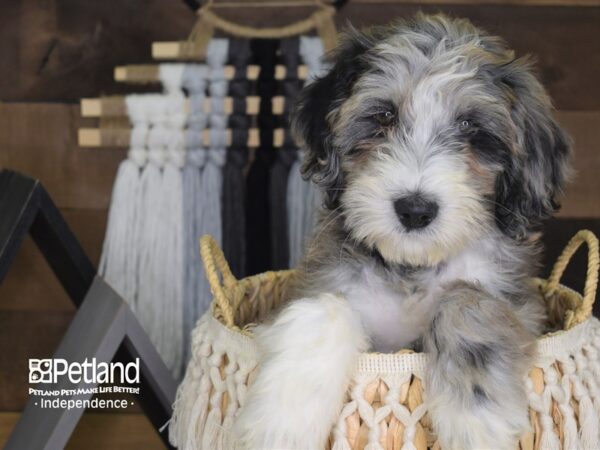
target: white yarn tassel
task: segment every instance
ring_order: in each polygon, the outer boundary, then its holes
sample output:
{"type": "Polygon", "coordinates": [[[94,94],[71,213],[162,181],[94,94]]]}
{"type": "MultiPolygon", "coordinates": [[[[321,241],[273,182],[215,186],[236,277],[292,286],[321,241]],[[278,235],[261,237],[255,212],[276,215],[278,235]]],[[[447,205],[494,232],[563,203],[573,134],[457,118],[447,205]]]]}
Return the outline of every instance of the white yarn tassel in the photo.
{"type": "Polygon", "coordinates": [[[113,188],[107,228],[99,268],[99,272],[114,289],[121,296],[134,308],[135,299],[135,248],[132,244],[131,228],[135,220],[136,208],[135,201],[140,178],[138,165],[131,159],[126,159],[120,164],[113,188]]]}
{"type": "Polygon", "coordinates": [[[162,298],[161,284],[162,276],[162,268],[155,263],[160,255],[159,248],[161,241],[157,237],[162,230],[162,224],[160,219],[162,195],[162,177],[161,168],[164,163],[165,153],[159,150],[150,150],[149,155],[149,161],[142,174],[138,200],[140,207],[140,213],[136,222],[136,235],[138,239],[137,245],[140,250],[139,257],[139,271],[138,280],[139,286],[136,312],[138,319],[163,358],[167,362],[168,357],[162,345],[162,338],[158,324],[162,317],[162,310],[161,306],[162,298]]]}
{"type": "Polygon", "coordinates": [[[182,270],[182,257],[183,247],[177,248],[172,247],[181,239],[182,231],[174,222],[181,223],[183,213],[181,203],[182,194],[181,181],[178,168],[173,163],[173,154],[167,151],[167,146],[174,136],[168,127],[169,102],[162,96],[150,96],[148,100],[153,124],[148,137],[149,155],[149,162],[142,175],[142,183],[140,203],[143,211],[136,225],[141,255],[139,266],[139,275],[138,316],[144,328],[168,367],[176,378],[180,377],[183,345],[180,335],[183,319],[183,311],[181,295],[183,275],[182,270]]]}
{"type": "Polygon", "coordinates": [[[130,148],[127,159],[120,164],[113,189],[107,228],[99,268],[99,272],[105,279],[130,305],[135,311],[135,306],[137,290],[137,255],[138,249],[135,244],[134,225],[139,209],[137,202],[138,191],[140,184],[140,169],[144,166],[146,159],[145,141],[148,133],[148,119],[142,96],[131,95],[126,98],[126,103],[129,117],[133,127],[130,140],[130,148]]]}
{"type": "Polygon", "coordinates": [[[184,76],[185,64],[170,63],[168,64],[159,64],[159,78],[163,86],[163,90],[168,96],[175,93],[180,94],[183,86],[184,76]]]}

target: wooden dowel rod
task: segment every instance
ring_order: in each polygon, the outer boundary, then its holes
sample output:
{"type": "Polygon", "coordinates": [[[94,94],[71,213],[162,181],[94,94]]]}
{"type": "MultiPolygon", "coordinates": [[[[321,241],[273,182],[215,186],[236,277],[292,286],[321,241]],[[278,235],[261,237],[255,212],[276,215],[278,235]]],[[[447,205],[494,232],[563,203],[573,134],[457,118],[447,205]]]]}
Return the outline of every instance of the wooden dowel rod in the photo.
{"type": "MultiPolygon", "coordinates": [[[[154,65],[135,65],[117,66],[114,70],[114,79],[119,82],[140,83],[160,83],[159,70],[159,65],[154,65]]],[[[224,75],[225,79],[230,80],[237,78],[244,78],[250,80],[254,80],[258,79],[260,72],[260,66],[256,65],[247,65],[245,74],[236,74],[236,68],[232,65],[226,65],[224,68],[224,75]]],[[[283,80],[288,77],[287,68],[283,65],[275,65],[275,80],[283,80]]],[[[308,76],[308,67],[305,65],[299,65],[294,78],[305,80],[308,76]]]]}
{"type": "MultiPolygon", "coordinates": [[[[78,130],[78,143],[80,147],[93,148],[103,147],[120,148],[125,148],[129,146],[131,133],[131,129],[110,129],[82,128],[78,130]]],[[[257,128],[248,129],[247,147],[255,148],[260,146],[260,130],[257,128]]],[[[274,129],[273,136],[273,146],[278,148],[283,146],[285,135],[284,129],[274,129]]],[[[206,129],[202,131],[203,146],[210,147],[211,133],[211,129],[206,129]]],[[[232,129],[226,129],[226,146],[231,146],[232,140],[232,129]]]]}
{"type": "MultiPolygon", "coordinates": [[[[119,96],[110,96],[112,97],[90,98],[85,98],[80,100],[81,117],[127,117],[127,109],[125,97],[119,96]]],[[[260,97],[256,96],[246,97],[246,105],[245,114],[250,115],[257,115],[260,111],[260,97]]],[[[283,114],[285,107],[285,98],[281,96],[272,97],[272,114],[277,115],[283,114]]],[[[234,97],[225,97],[224,100],[223,110],[226,115],[231,115],[234,111],[234,97]]],[[[212,101],[210,97],[206,97],[203,103],[203,112],[208,115],[212,109],[212,101]]],[[[184,106],[184,113],[188,115],[191,111],[190,100],[186,98],[184,106]]]]}

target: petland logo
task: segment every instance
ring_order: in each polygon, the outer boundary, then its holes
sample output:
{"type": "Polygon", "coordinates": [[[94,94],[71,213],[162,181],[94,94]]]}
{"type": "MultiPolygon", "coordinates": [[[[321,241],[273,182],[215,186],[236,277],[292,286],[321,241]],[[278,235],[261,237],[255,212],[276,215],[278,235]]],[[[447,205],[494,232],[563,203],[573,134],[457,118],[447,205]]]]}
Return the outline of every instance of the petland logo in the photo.
{"type": "Polygon", "coordinates": [[[59,377],[67,376],[71,383],[81,383],[79,382],[100,384],[107,383],[111,384],[118,383],[138,384],[140,381],[139,358],[132,362],[125,365],[119,362],[115,363],[97,362],[96,357],[90,361],[86,358],[82,363],[76,362],[70,363],[63,359],[29,359],[29,384],[50,383],[57,383],[59,377]]]}

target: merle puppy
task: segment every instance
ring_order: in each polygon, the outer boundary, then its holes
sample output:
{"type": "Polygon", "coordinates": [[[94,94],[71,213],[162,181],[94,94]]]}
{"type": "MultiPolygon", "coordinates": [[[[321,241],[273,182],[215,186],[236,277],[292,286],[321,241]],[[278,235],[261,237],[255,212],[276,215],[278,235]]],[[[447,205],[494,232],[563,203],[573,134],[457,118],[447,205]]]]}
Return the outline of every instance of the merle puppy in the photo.
{"type": "Polygon", "coordinates": [[[306,150],[303,172],[321,188],[325,199],[319,226],[307,249],[293,298],[270,322],[257,328],[260,368],[233,431],[238,449],[322,449],[340,410],[357,356],[362,351],[393,352],[410,346],[429,353],[429,367],[426,379],[426,404],[443,449],[513,448],[529,424],[523,378],[534,358],[536,337],[545,329],[545,308],[528,281],[535,274],[539,251],[537,227],[558,208],[555,200],[567,175],[570,150],[566,136],[553,118],[551,103],[526,58],[517,58],[501,39],[489,35],[466,21],[442,16],[418,15],[412,20],[364,32],[350,31],[330,57],[331,69],[301,92],[293,123],[296,135],[306,150]]]}

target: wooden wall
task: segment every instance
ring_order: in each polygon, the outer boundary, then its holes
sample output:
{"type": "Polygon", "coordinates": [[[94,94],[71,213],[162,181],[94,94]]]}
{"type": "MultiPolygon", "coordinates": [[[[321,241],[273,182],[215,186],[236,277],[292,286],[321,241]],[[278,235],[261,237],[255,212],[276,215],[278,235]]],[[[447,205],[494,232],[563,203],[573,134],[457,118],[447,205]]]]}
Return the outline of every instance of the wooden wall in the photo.
{"type": "MultiPolygon", "coordinates": [[[[182,0],[126,0],[121,2],[62,0],[10,0],[0,5],[0,167],[11,168],[41,179],[93,260],[97,262],[100,253],[111,189],[117,166],[125,153],[120,149],[79,149],[76,142],[76,130],[86,122],[79,117],[78,98],[126,92],[127,88],[112,82],[112,70],[115,65],[150,62],[151,41],[185,39],[194,21],[195,15],[182,0]]],[[[600,150],[600,40],[597,35],[600,24],[600,2],[593,0],[566,1],[554,0],[513,0],[504,5],[497,1],[442,0],[438,3],[396,2],[385,0],[351,0],[336,18],[341,29],[348,21],[357,26],[387,22],[392,18],[410,15],[419,9],[428,12],[443,11],[454,15],[468,17],[491,32],[503,35],[519,54],[532,53],[538,56],[540,75],[555,101],[558,119],[572,135],[575,141],[577,177],[569,187],[559,221],[550,223],[547,234],[550,247],[548,259],[553,258],[575,229],[584,225],[600,231],[600,150]]],[[[27,357],[50,357],[74,312],[74,308],[32,242],[26,241],[9,275],[0,288],[0,446],[26,402],[27,357]]],[[[160,442],[146,419],[134,408],[129,414],[86,413],[69,448],[161,448],[160,442]]],[[[289,23],[307,12],[301,8],[257,11],[242,8],[227,12],[228,17],[242,23],[275,25],[289,23]]],[[[573,283],[581,282],[572,274],[573,283]]]]}

